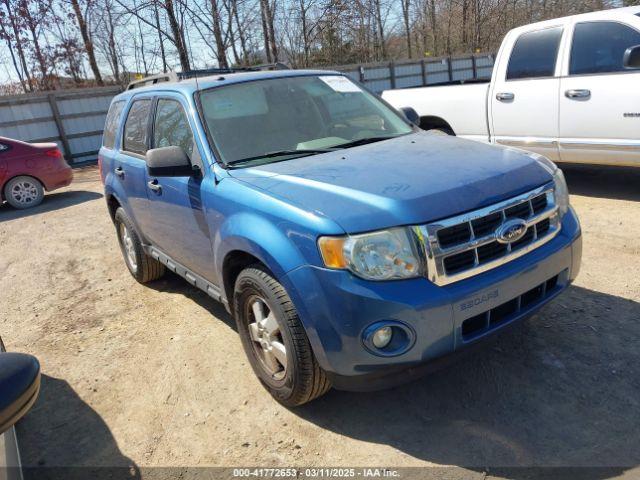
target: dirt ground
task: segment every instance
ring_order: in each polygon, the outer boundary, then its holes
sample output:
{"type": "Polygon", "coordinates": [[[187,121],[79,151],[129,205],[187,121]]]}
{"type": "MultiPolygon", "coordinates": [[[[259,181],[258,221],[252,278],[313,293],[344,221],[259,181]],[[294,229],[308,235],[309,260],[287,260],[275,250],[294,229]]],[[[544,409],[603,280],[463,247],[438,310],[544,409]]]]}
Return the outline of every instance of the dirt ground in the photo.
{"type": "Polygon", "coordinates": [[[409,385],[382,392],[360,394],[335,391],[308,405],[291,411],[278,405],[260,386],[244,356],[233,322],[222,306],[174,275],[146,287],[136,283],[125,268],[101,192],[102,187],[95,167],[76,172],[76,181],[68,188],[48,195],[40,207],[23,212],[0,206],[0,333],[9,350],[34,353],[42,363],[43,381],[39,402],[17,428],[26,467],[81,466],[220,466],[454,466],[446,478],[486,477],[529,478],[526,469],[492,472],[491,466],[615,467],[580,471],[580,478],[640,478],[640,169],[565,167],[573,203],[583,224],[584,250],[582,272],[573,286],[538,315],[502,335],[496,342],[448,368],[409,385]]]}

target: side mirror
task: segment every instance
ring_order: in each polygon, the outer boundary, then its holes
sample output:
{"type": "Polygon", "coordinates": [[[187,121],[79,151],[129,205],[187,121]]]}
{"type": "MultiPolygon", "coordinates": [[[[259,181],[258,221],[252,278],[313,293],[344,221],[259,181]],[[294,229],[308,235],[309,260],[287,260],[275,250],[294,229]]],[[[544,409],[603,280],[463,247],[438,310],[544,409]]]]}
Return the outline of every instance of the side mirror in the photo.
{"type": "Polygon", "coordinates": [[[400,110],[408,121],[417,126],[419,126],[420,122],[420,117],[416,111],[411,107],[402,107],[400,110]]]}
{"type": "Polygon", "coordinates": [[[173,177],[192,176],[196,170],[193,167],[187,155],[181,147],[177,146],[164,147],[148,150],[146,154],[146,163],[148,172],[150,176],[165,177],[173,177]]]}
{"type": "Polygon", "coordinates": [[[623,58],[623,65],[625,69],[636,69],[640,68],[640,45],[636,45],[628,48],[625,52],[623,58]]]}
{"type": "Polygon", "coordinates": [[[40,366],[38,361],[34,356],[18,353],[0,353],[0,398],[0,434],[4,433],[26,414],[37,398],[40,388],[40,366]]]}

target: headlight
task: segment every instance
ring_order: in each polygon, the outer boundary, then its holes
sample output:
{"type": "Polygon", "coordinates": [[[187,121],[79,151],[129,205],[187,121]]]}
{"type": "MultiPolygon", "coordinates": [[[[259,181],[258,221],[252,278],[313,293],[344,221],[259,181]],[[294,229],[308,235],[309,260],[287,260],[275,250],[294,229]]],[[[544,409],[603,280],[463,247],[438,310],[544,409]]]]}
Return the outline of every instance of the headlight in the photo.
{"type": "Polygon", "coordinates": [[[556,203],[559,208],[559,212],[561,217],[568,211],[569,205],[569,195],[567,186],[565,178],[561,169],[557,168],[553,173],[555,200],[556,203]]]}
{"type": "Polygon", "coordinates": [[[326,267],[338,269],[347,269],[356,275],[368,280],[386,280],[411,278],[423,275],[418,245],[411,230],[407,228],[396,228],[365,234],[341,237],[321,237],[318,242],[319,248],[326,267]]]}

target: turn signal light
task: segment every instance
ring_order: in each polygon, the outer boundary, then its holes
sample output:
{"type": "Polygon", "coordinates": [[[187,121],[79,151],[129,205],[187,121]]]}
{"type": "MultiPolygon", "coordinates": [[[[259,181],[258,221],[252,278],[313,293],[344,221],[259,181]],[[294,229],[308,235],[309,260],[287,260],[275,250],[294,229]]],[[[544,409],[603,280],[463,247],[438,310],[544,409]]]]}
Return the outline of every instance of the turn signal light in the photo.
{"type": "Polygon", "coordinates": [[[318,242],[325,266],[330,268],[341,269],[346,268],[347,263],[343,253],[343,249],[345,241],[345,238],[331,237],[321,237],[318,242]]]}

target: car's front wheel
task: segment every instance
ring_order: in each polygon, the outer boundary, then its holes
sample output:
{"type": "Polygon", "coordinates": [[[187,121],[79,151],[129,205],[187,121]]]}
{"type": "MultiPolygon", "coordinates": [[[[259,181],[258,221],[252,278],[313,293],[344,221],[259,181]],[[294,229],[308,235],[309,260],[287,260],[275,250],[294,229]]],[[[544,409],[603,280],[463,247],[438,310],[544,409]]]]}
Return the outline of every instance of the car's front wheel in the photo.
{"type": "Polygon", "coordinates": [[[23,209],[37,206],[41,203],[44,197],[44,189],[42,183],[33,177],[27,176],[19,176],[10,180],[6,185],[4,191],[5,198],[10,205],[18,209],[23,209]]]}
{"type": "Polygon", "coordinates": [[[243,270],[237,278],[234,293],[234,310],[236,322],[242,343],[253,370],[266,388],[276,400],[286,406],[297,406],[308,402],[327,392],[331,386],[328,377],[318,364],[292,301],[283,286],[262,266],[258,265],[243,270]]]}

